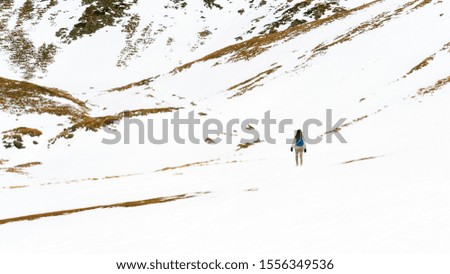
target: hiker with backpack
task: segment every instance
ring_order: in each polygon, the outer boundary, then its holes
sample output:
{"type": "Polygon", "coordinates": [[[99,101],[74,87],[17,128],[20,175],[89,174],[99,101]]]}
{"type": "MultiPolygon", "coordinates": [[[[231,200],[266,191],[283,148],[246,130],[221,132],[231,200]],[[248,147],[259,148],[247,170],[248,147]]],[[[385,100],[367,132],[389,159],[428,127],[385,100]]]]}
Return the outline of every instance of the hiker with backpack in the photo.
{"type": "Polygon", "coordinates": [[[301,130],[300,129],[296,131],[295,138],[293,143],[291,146],[291,152],[295,150],[295,156],[296,164],[298,167],[299,163],[299,157],[300,159],[300,165],[304,164],[303,163],[303,153],[306,153],[306,144],[303,139],[303,134],[301,130]]]}

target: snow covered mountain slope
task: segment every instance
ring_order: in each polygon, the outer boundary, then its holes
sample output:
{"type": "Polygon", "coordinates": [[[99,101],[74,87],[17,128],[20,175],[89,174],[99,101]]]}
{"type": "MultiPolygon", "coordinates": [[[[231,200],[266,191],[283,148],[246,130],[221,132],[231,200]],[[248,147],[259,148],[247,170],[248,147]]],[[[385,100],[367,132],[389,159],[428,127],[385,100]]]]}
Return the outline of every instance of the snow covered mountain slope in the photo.
{"type": "Polygon", "coordinates": [[[97,0],[69,0],[65,1],[51,0],[40,1],[26,0],[4,0],[0,5],[0,16],[1,58],[10,65],[2,68],[1,75],[6,76],[5,71],[28,79],[43,78],[40,82],[59,86],[67,89],[96,87],[103,88],[109,85],[130,82],[146,75],[159,73],[237,41],[307,23],[359,4],[360,1],[320,1],[241,1],[209,0],[188,2],[183,0],[146,1],[142,0],[111,1],[97,0]],[[59,75],[72,75],[61,82],[59,75]]]}
{"type": "MultiPolygon", "coordinates": [[[[172,47],[159,47],[156,53],[146,48],[116,79],[114,45],[95,63],[71,54],[89,48],[100,51],[108,41],[106,34],[120,29],[105,27],[91,36],[74,39],[48,69],[46,76],[34,83],[62,88],[68,92],[1,78],[1,131],[12,144],[10,148],[0,147],[0,252],[133,253],[137,252],[198,254],[335,252],[360,253],[396,253],[449,252],[450,204],[447,198],[450,192],[448,163],[450,159],[448,104],[450,100],[450,34],[447,30],[450,20],[450,2],[439,0],[378,1],[340,1],[338,6],[346,8],[302,24],[289,23],[265,32],[263,23],[237,43],[232,40],[250,26],[249,21],[236,21],[232,32],[213,32],[211,40],[192,52],[186,41],[172,47]],[[201,144],[176,144],[173,129],[169,128],[169,142],[163,145],[139,144],[138,125],[132,125],[130,143],[102,144],[102,138],[113,138],[112,128],[124,138],[124,118],[129,117],[142,122],[147,132],[149,119],[153,121],[155,135],[160,136],[164,119],[172,119],[177,110],[184,119],[191,110],[200,121],[194,134],[201,144]],[[308,134],[310,138],[323,137],[323,142],[308,145],[303,167],[295,167],[294,157],[285,141],[307,120],[319,119],[324,125],[311,125],[308,134]],[[224,124],[233,119],[257,118],[260,123],[251,125],[261,133],[258,140],[244,143],[238,141],[249,136],[237,125],[212,136],[202,136],[201,125],[213,117],[224,124]],[[282,132],[273,124],[270,133],[276,144],[269,143],[261,121],[267,111],[275,119],[294,119],[282,132]],[[67,73],[69,67],[79,61],[88,66],[88,77],[78,71],[67,73]],[[346,118],[344,124],[327,128],[326,109],[332,110],[331,127],[341,118],[346,118]],[[42,110],[44,106],[71,109],[59,115],[42,110]],[[25,149],[16,149],[13,135],[23,135],[25,149]],[[230,138],[232,143],[210,144],[213,137],[230,138]],[[16,90],[24,92],[25,104],[10,94],[16,90]],[[152,69],[152,58],[166,64],[152,69]],[[340,143],[333,133],[341,133],[347,143],[340,143]],[[115,69],[96,72],[96,65],[115,69]]],[[[183,1],[174,1],[175,11],[191,19],[191,12],[204,10],[207,27],[222,20],[213,13],[242,8],[231,1],[211,1],[211,6],[181,7],[183,1]]],[[[245,4],[255,8],[246,20],[252,20],[269,7],[252,1],[245,4]]],[[[272,7],[269,23],[282,16],[272,7]]],[[[129,14],[143,3],[139,1],[123,11],[129,14]]],[[[164,16],[159,10],[145,10],[155,18],[164,16]]],[[[183,34],[168,27],[164,35],[183,34]]],[[[287,3],[292,7],[296,2],[278,1],[280,6],[287,3]]],[[[182,136],[187,139],[187,128],[182,126],[182,136]]],[[[5,70],[5,78],[15,76],[5,70]]]]}

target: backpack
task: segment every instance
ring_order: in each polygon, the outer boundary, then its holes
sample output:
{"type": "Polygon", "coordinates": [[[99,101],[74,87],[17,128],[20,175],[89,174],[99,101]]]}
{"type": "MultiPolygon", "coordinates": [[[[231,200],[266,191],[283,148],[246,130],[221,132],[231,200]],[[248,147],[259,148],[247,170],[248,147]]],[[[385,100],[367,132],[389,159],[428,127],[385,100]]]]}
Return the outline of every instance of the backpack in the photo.
{"type": "Polygon", "coordinates": [[[297,139],[295,144],[297,147],[301,147],[304,146],[304,142],[302,138],[298,138],[300,139],[297,139]]]}

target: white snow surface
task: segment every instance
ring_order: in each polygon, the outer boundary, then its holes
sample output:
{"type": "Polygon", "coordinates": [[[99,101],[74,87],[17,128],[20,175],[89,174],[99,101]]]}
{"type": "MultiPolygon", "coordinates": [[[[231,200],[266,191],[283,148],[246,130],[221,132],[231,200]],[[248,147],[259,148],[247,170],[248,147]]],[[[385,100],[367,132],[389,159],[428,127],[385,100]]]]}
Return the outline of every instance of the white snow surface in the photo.
{"type": "MultiPolygon", "coordinates": [[[[450,31],[450,2],[434,0],[417,8],[423,1],[397,1],[376,1],[366,8],[286,40],[275,41],[267,51],[248,60],[229,61],[229,55],[197,63],[178,73],[169,72],[179,64],[194,60],[232,43],[237,29],[245,29],[251,16],[233,21],[232,32],[222,31],[228,18],[210,11],[206,25],[219,32],[197,51],[187,53],[190,34],[184,26],[197,23],[195,29],[202,28],[205,22],[193,22],[191,13],[200,8],[191,2],[185,15],[175,9],[168,19],[157,7],[157,1],[141,1],[134,7],[156,22],[170,21],[174,25],[161,35],[177,35],[177,45],[165,47],[166,38],[143,53],[120,75],[112,58],[122,46],[110,41],[122,41],[120,29],[109,28],[66,46],[43,79],[36,79],[35,83],[64,89],[86,102],[93,116],[113,115],[125,110],[165,107],[180,107],[183,118],[192,110],[202,122],[215,117],[224,123],[232,119],[262,118],[267,110],[276,120],[293,119],[294,123],[280,133],[275,125],[270,132],[277,144],[269,144],[263,137],[263,125],[257,125],[262,142],[237,151],[240,137],[249,137],[236,125],[232,144],[175,144],[170,130],[170,142],[164,145],[138,144],[136,127],[132,132],[131,144],[104,145],[101,140],[112,136],[102,130],[97,132],[77,130],[72,139],[60,139],[48,147],[46,142],[70,124],[66,117],[30,114],[18,116],[0,111],[0,132],[21,126],[36,128],[44,132],[37,146],[27,142],[24,150],[0,148],[0,160],[9,160],[0,165],[0,221],[16,217],[186,194],[194,197],[169,202],[133,207],[100,208],[71,214],[0,224],[0,253],[143,253],[178,254],[363,253],[450,253],[450,247],[450,163],[449,84],[423,95],[418,92],[450,76],[450,31]],[[303,166],[296,168],[293,154],[285,140],[308,119],[320,119],[324,126],[311,126],[309,134],[312,138],[325,134],[326,109],[332,109],[333,124],[343,117],[349,122],[364,117],[339,131],[347,142],[342,144],[334,136],[331,143],[308,144],[303,166]],[[329,44],[367,22],[391,14],[409,2],[404,9],[379,25],[331,47],[320,54],[312,56],[317,46],[329,44]],[[227,99],[238,91],[227,89],[276,66],[281,67],[263,78],[256,87],[239,96],[227,99]],[[110,93],[107,89],[157,75],[161,75],[148,85],[110,93]],[[26,175],[7,172],[6,168],[37,161],[43,164],[26,169],[26,175]],[[409,71],[434,53],[429,64],[407,75],[409,71]],[[168,167],[180,168],[159,171],[168,167]]],[[[162,119],[172,119],[173,113],[133,117],[145,123],[153,118],[156,135],[161,131],[162,119]]],[[[340,1],[350,9],[369,1],[340,1]]],[[[15,78],[10,71],[2,65],[0,76],[15,78]]],[[[238,9],[237,1],[229,1],[228,10],[238,9]]],[[[195,136],[202,140],[200,127],[196,127],[195,136]]],[[[66,1],[62,1],[68,10],[77,10],[66,1]]],[[[114,127],[123,135],[123,122],[114,127]]],[[[187,138],[186,127],[182,127],[182,136],[187,138]]]]}

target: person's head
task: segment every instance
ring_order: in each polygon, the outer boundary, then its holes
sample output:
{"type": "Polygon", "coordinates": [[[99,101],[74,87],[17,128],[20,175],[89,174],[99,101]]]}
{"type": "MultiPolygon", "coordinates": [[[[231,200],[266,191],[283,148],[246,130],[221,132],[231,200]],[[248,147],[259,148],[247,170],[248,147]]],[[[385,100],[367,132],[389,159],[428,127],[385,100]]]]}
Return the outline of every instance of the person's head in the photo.
{"type": "Polygon", "coordinates": [[[299,129],[296,131],[295,138],[296,139],[302,139],[303,137],[302,131],[299,129]]]}

